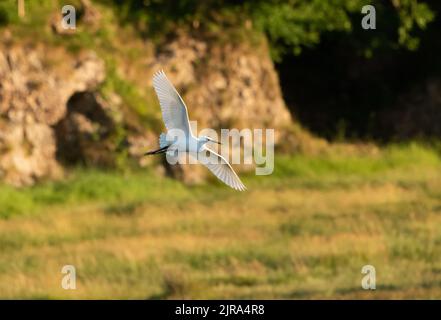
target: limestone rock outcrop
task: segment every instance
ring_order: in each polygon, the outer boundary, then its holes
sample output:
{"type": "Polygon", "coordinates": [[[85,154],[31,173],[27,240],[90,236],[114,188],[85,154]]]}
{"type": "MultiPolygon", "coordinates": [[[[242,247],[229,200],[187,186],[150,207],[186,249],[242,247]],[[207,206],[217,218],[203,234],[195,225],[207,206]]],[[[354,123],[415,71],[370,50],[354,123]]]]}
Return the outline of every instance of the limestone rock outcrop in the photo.
{"type": "Polygon", "coordinates": [[[191,117],[198,121],[199,128],[206,126],[214,128],[273,128],[280,129],[290,124],[291,120],[290,114],[284,103],[277,75],[267,47],[263,40],[260,45],[209,42],[182,34],[162,49],[158,55],[153,69],[163,68],[178,90],[183,96],[188,105],[191,105],[191,117]]]}
{"type": "Polygon", "coordinates": [[[13,185],[29,185],[42,178],[57,178],[63,173],[55,156],[57,147],[53,126],[66,115],[68,99],[76,92],[92,90],[103,81],[105,75],[103,62],[95,54],[90,53],[74,59],[60,49],[48,53],[43,46],[36,47],[26,46],[5,45],[0,48],[0,173],[2,180],[13,185]],[[51,56],[57,58],[52,61],[51,56]]]}
{"type": "MultiPolygon", "coordinates": [[[[43,44],[24,45],[2,40],[0,49],[0,179],[10,184],[19,186],[32,184],[41,179],[52,179],[62,176],[64,164],[82,164],[96,166],[115,166],[122,149],[127,150],[125,154],[137,160],[140,165],[150,165],[152,160],[142,157],[143,153],[157,144],[158,129],[131,125],[134,115],[133,111],[128,113],[129,106],[114,92],[107,92],[105,100],[100,88],[106,79],[106,68],[103,60],[92,51],[83,51],[74,54],[61,47],[56,48],[43,44]]],[[[204,40],[182,34],[157,50],[157,54],[149,57],[150,63],[142,65],[143,79],[151,79],[150,75],[163,68],[189,106],[191,119],[198,121],[198,129],[211,128],[218,130],[224,128],[275,129],[276,142],[284,127],[291,125],[291,118],[282,98],[277,76],[265,43],[255,47],[249,44],[235,44],[204,40]]],[[[177,166],[172,168],[165,165],[168,173],[186,182],[197,183],[204,179],[208,170],[195,166],[177,166]]],[[[140,85],[147,87],[152,84],[147,80],[140,85]]]]}
{"type": "MultiPolygon", "coordinates": [[[[219,41],[209,41],[181,34],[160,50],[152,67],[153,70],[163,69],[181,94],[189,107],[190,119],[197,121],[197,129],[212,128],[217,130],[220,135],[220,129],[274,129],[276,143],[281,137],[285,130],[292,122],[291,116],[284,103],[277,75],[266,44],[263,40],[259,45],[246,44],[226,43],[219,41]]],[[[196,183],[202,180],[208,171],[194,166],[174,166],[169,169],[172,175],[190,183],[196,183]]],[[[237,152],[244,145],[232,145],[232,152],[237,152]]],[[[239,169],[250,169],[254,166],[239,166],[239,169]]]]}

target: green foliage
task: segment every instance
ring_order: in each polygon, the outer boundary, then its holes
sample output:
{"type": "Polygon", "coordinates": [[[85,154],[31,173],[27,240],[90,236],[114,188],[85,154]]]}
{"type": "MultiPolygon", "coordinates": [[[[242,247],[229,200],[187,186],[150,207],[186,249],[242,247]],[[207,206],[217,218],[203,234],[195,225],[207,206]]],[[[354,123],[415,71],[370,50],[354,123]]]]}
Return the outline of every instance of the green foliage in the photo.
{"type": "MultiPolygon", "coordinates": [[[[268,34],[274,46],[274,52],[276,59],[289,50],[293,50],[294,55],[300,53],[302,47],[308,47],[318,44],[323,33],[336,32],[352,33],[354,39],[360,35],[354,30],[361,30],[360,23],[362,17],[361,8],[368,3],[362,0],[345,0],[323,1],[319,0],[307,1],[300,1],[296,0],[288,1],[272,0],[253,5],[252,15],[257,27],[268,34]]],[[[419,39],[411,34],[419,29],[425,29],[428,23],[434,19],[434,15],[426,3],[420,3],[416,0],[395,1],[395,6],[391,7],[382,1],[374,1],[368,4],[375,5],[377,16],[377,24],[382,30],[381,36],[370,34],[371,40],[359,44],[365,52],[372,54],[372,50],[380,46],[391,46],[398,44],[412,50],[417,48],[419,39]]],[[[357,42],[357,38],[352,41],[357,42]]]]}
{"type": "Polygon", "coordinates": [[[7,25],[13,21],[11,20],[16,20],[18,19],[16,5],[11,1],[0,1],[0,26],[3,26],[7,25]]]}
{"type": "MultiPolygon", "coordinates": [[[[152,0],[148,1],[128,0],[95,0],[111,7],[116,6],[116,11],[122,21],[134,24],[143,35],[152,39],[161,40],[175,31],[176,27],[205,30],[220,35],[241,29],[252,29],[266,34],[270,41],[273,57],[279,61],[284,54],[299,54],[304,47],[311,47],[318,44],[323,34],[331,32],[351,33],[355,43],[360,35],[361,8],[367,4],[375,5],[377,15],[377,23],[382,30],[381,35],[375,34],[368,40],[359,43],[361,52],[368,56],[378,47],[387,46],[401,46],[411,50],[417,49],[419,44],[419,31],[425,29],[430,22],[434,20],[435,15],[425,0],[392,0],[388,2],[377,0],[367,3],[365,0],[334,0],[330,1],[316,0],[244,0],[240,1],[228,0],[152,0]]],[[[49,13],[55,8],[67,3],[66,1],[49,2],[26,1],[26,19],[20,20],[17,15],[16,0],[1,0],[0,5],[0,26],[12,23],[25,25],[32,28],[44,25],[49,13]]]]}
{"type": "Polygon", "coordinates": [[[121,18],[126,21],[136,21],[141,31],[146,35],[157,38],[173,31],[176,26],[209,30],[215,30],[219,33],[228,32],[229,27],[240,28],[246,28],[251,25],[254,29],[265,33],[270,40],[273,57],[278,60],[286,53],[299,54],[303,47],[310,47],[319,43],[323,33],[338,32],[352,33],[357,36],[353,31],[357,29],[361,29],[360,22],[362,18],[361,9],[365,4],[371,4],[375,6],[378,15],[382,21],[377,20],[384,33],[381,37],[375,36],[376,41],[367,41],[361,50],[371,54],[373,49],[380,46],[400,45],[412,50],[416,49],[418,45],[418,38],[414,33],[419,30],[424,30],[428,24],[434,19],[434,14],[426,3],[416,0],[392,1],[392,5],[378,0],[368,3],[363,0],[335,0],[331,1],[315,0],[256,0],[252,1],[212,0],[203,1],[193,0],[174,1],[170,0],[136,1],[102,0],[115,3],[120,7],[121,18]]]}
{"type": "Polygon", "coordinates": [[[118,74],[116,61],[112,57],[107,57],[106,62],[106,78],[101,88],[102,93],[106,96],[112,93],[117,93],[123,100],[123,102],[133,113],[134,111],[142,123],[155,131],[160,132],[162,124],[161,125],[160,115],[158,112],[159,108],[153,88],[147,88],[142,93],[136,85],[124,79],[118,74]]]}
{"type": "Polygon", "coordinates": [[[419,3],[415,0],[404,0],[400,1],[395,1],[399,7],[399,15],[401,23],[398,30],[399,39],[399,43],[405,46],[411,50],[417,49],[419,44],[419,38],[412,35],[412,31],[417,28],[421,29],[425,29],[428,24],[435,18],[434,14],[426,3],[419,3]]]}
{"type": "Polygon", "coordinates": [[[287,50],[291,50],[296,54],[300,53],[302,46],[310,47],[320,42],[320,36],[323,32],[338,31],[350,31],[352,26],[349,14],[359,11],[364,2],[357,0],[329,1],[313,0],[315,1],[261,1],[257,6],[252,5],[252,15],[257,28],[265,32],[275,45],[273,52],[276,58],[280,58],[280,55],[287,52],[287,50]]]}

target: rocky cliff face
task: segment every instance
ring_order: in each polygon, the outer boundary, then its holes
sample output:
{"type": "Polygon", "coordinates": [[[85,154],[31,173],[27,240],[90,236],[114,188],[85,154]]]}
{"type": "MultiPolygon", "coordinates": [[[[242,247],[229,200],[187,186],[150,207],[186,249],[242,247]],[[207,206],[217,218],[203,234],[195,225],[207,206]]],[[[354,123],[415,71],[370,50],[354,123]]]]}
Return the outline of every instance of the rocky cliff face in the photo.
{"type": "MultiPolygon", "coordinates": [[[[117,125],[124,125],[124,116],[121,112],[121,99],[115,94],[110,98],[103,99],[99,89],[106,77],[105,63],[92,51],[72,55],[63,49],[36,45],[32,46],[13,44],[3,40],[0,46],[0,171],[2,180],[13,185],[28,185],[45,178],[56,178],[62,176],[64,163],[77,163],[112,166],[116,163],[113,155],[122,142],[115,143],[115,139],[124,140],[123,144],[138,161],[143,151],[156,146],[156,138],[152,128],[144,127],[145,135],[126,127],[122,137],[118,135],[117,125]]],[[[265,44],[257,47],[224,43],[213,43],[182,34],[158,50],[141,72],[147,76],[163,68],[189,105],[191,118],[198,121],[198,128],[273,128],[279,132],[291,123],[290,115],[283,102],[276,73],[265,44]]],[[[186,181],[193,182],[204,178],[198,169],[186,170],[179,168],[170,172],[186,181]]],[[[152,83],[144,82],[145,87],[152,83]]]]}
{"type": "Polygon", "coordinates": [[[53,127],[66,115],[68,98],[76,92],[95,89],[104,78],[104,64],[92,53],[73,58],[65,53],[62,49],[48,50],[43,46],[33,47],[2,44],[0,51],[0,112],[1,116],[0,125],[0,174],[5,182],[15,185],[27,185],[45,177],[50,178],[59,177],[62,171],[55,157],[57,146],[53,127]]]}
{"type": "MultiPolygon", "coordinates": [[[[283,101],[277,74],[269,54],[269,50],[264,42],[254,46],[245,43],[239,44],[210,41],[181,34],[160,50],[153,65],[153,70],[163,68],[178,90],[183,96],[189,109],[191,119],[197,121],[198,130],[209,128],[217,129],[219,135],[222,128],[231,129],[276,129],[276,142],[284,131],[291,123],[291,116],[283,101]]],[[[173,174],[190,183],[202,180],[206,171],[196,166],[174,166],[170,168],[173,174]]],[[[237,145],[232,147],[236,150],[245,146],[237,145]]],[[[247,166],[240,167],[246,170],[247,166]]]]}
{"type": "Polygon", "coordinates": [[[208,126],[215,128],[280,128],[287,125],[291,122],[290,115],[283,101],[277,76],[266,45],[262,43],[258,46],[252,46],[248,44],[212,43],[185,35],[181,35],[162,49],[158,55],[154,69],[162,67],[180,90],[191,107],[192,117],[200,123],[200,127],[208,126]]]}

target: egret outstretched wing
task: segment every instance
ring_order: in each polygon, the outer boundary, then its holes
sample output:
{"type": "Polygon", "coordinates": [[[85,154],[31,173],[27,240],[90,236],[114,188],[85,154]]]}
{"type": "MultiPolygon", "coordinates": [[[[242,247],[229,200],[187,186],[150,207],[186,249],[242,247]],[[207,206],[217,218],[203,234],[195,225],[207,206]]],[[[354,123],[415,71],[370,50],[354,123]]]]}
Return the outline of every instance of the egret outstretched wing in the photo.
{"type": "Polygon", "coordinates": [[[153,85],[159,100],[165,125],[168,130],[175,129],[179,129],[184,131],[186,135],[191,134],[191,130],[189,122],[188,112],[185,103],[169,80],[168,79],[162,70],[154,74],[153,79],[153,85]]]}
{"type": "MultiPolygon", "coordinates": [[[[213,141],[206,137],[198,138],[193,136],[190,125],[187,108],[183,100],[162,70],[154,74],[153,79],[153,86],[160,102],[163,118],[167,130],[172,130],[177,129],[181,130],[185,133],[187,141],[180,141],[185,152],[195,152],[191,146],[197,146],[196,152],[199,160],[220,180],[232,188],[240,191],[247,190],[242,182],[226,159],[212,150],[205,147],[201,150],[199,148],[209,141],[213,141]],[[201,153],[197,153],[199,151],[209,153],[209,157],[203,157],[201,153]]],[[[170,156],[169,152],[175,152],[167,142],[163,133],[160,138],[160,147],[158,150],[147,152],[146,155],[157,154],[167,152],[167,155],[170,156]]]]}
{"type": "Polygon", "coordinates": [[[210,152],[210,158],[213,158],[218,161],[213,161],[213,164],[209,161],[201,161],[201,163],[205,165],[217,178],[232,188],[241,191],[247,190],[245,186],[240,179],[226,159],[214,151],[210,149],[205,147],[204,150],[210,152]]]}

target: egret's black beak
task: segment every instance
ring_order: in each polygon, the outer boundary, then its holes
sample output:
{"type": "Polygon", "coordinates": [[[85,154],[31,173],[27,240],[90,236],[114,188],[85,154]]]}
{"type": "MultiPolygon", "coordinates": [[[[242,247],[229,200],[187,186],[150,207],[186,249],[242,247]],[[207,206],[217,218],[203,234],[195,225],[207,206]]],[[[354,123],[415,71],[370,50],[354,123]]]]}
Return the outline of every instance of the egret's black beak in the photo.
{"type": "Polygon", "coordinates": [[[222,143],[211,138],[210,139],[209,137],[208,142],[216,143],[220,145],[222,144],[222,143]]]}

